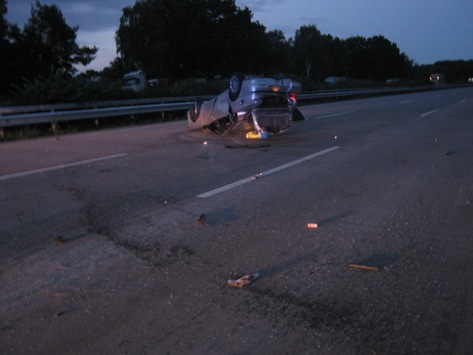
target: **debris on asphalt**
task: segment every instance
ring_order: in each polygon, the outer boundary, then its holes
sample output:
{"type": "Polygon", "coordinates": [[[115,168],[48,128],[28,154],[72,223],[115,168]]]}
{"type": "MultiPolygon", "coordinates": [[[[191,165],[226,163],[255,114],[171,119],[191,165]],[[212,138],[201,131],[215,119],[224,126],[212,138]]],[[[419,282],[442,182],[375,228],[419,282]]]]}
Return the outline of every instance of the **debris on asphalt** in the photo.
{"type": "Polygon", "coordinates": [[[316,223],[308,223],[307,227],[310,228],[314,229],[318,228],[318,224],[316,223]]]}
{"type": "Polygon", "coordinates": [[[254,180],[259,178],[263,176],[263,174],[261,173],[259,173],[252,176],[253,181],[254,180]]]}
{"type": "Polygon", "coordinates": [[[361,269],[375,271],[379,271],[380,269],[380,268],[375,266],[371,266],[356,264],[349,264],[348,267],[351,268],[361,269]]]}
{"type": "Polygon", "coordinates": [[[208,227],[210,226],[206,221],[206,219],[205,214],[201,214],[198,218],[197,221],[204,226],[208,227]]]}
{"type": "Polygon", "coordinates": [[[246,134],[246,138],[249,139],[265,139],[269,137],[269,134],[265,132],[263,132],[251,131],[246,134]]]}
{"type": "Polygon", "coordinates": [[[252,273],[254,274],[249,274],[245,275],[238,279],[234,280],[228,280],[228,285],[232,287],[244,287],[255,281],[255,280],[259,278],[260,274],[258,273],[252,273]]]}
{"type": "Polygon", "coordinates": [[[57,236],[53,238],[54,243],[60,245],[60,244],[64,244],[65,242],[65,240],[63,236],[57,236]]]}

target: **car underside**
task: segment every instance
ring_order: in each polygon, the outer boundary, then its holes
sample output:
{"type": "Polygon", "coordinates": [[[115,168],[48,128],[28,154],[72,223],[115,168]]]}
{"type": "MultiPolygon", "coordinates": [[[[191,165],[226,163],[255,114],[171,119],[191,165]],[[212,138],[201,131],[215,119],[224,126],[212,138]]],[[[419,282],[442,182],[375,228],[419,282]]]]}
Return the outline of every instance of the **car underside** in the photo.
{"type": "Polygon", "coordinates": [[[200,99],[195,100],[193,107],[188,112],[188,128],[192,130],[201,129],[208,129],[218,134],[225,134],[231,132],[246,132],[248,138],[265,138],[269,136],[282,133],[290,129],[294,120],[304,118],[297,109],[296,95],[300,92],[301,88],[299,83],[286,78],[266,78],[246,76],[239,74],[233,74],[230,79],[229,88],[211,100],[204,101],[200,99]]]}

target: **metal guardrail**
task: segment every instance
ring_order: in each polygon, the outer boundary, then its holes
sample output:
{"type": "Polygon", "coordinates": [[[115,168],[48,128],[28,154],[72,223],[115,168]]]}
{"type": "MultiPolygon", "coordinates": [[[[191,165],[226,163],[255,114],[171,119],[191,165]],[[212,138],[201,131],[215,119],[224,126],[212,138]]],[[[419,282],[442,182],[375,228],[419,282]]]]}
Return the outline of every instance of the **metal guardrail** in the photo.
{"type": "MultiPolygon", "coordinates": [[[[72,104],[40,105],[14,106],[0,107],[0,129],[7,127],[47,123],[56,124],[63,121],[93,119],[150,113],[161,113],[175,111],[183,111],[189,109],[193,104],[196,97],[175,97],[173,98],[165,98],[130,100],[112,101],[107,101],[94,103],[72,104]]],[[[390,94],[414,91],[426,90],[427,87],[412,88],[410,87],[394,87],[392,88],[358,89],[346,90],[332,90],[320,92],[303,94],[298,95],[299,102],[333,98],[355,97],[360,96],[390,94]]],[[[206,99],[212,98],[213,96],[200,97],[206,99]]]]}
{"type": "Polygon", "coordinates": [[[179,97],[175,98],[144,99],[134,100],[107,101],[93,103],[73,104],[41,105],[15,106],[0,107],[0,128],[45,123],[56,123],[64,121],[80,120],[131,115],[187,110],[194,103],[195,97],[179,97]]]}

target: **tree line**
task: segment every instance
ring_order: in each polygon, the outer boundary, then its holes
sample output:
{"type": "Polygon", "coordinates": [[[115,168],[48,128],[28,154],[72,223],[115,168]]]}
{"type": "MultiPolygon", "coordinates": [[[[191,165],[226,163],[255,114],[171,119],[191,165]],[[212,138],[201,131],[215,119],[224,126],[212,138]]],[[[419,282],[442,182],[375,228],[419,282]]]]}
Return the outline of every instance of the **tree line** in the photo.
{"type": "Polygon", "coordinates": [[[237,7],[234,0],[144,0],[124,9],[116,35],[117,49],[125,67],[143,69],[152,76],[178,78],[197,76],[210,78],[216,75],[228,74],[237,69],[243,72],[268,74],[275,73],[290,73],[299,77],[311,78],[316,81],[323,81],[326,76],[340,76],[381,81],[394,77],[401,78],[412,77],[413,63],[396,45],[382,36],[367,38],[358,36],[343,40],[321,33],[315,25],[306,25],[297,30],[293,38],[286,39],[281,30],[267,31],[264,25],[252,19],[252,12],[246,7],[242,9],[237,7]]]}
{"type": "MultiPolygon", "coordinates": [[[[117,57],[100,73],[90,72],[86,74],[118,79],[126,72],[139,69],[145,71],[149,77],[164,78],[175,80],[190,78],[207,78],[224,77],[235,71],[265,75],[281,73],[315,83],[323,83],[328,76],[384,82],[388,79],[400,79],[416,81],[426,81],[430,72],[444,72],[448,82],[465,82],[466,78],[473,75],[473,61],[451,61],[439,62],[429,65],[417,65],[391,41],[380,35],[368,38],[358,36],[342,39],[323,33],[313,24],[302,26],[288,39],[281,30],[268,31],[264,25],[254,20],[250,9],[237,7],[234,0],[139,0],[132,6],[124,7],[116,32],[117,57]]],[[[34,81],[77,76],[77,64],[87,65],[95,58],[98,48],[77,45],[76,38],[78,27],[69,27],[57,5],[42,5],[38,0],[32,5],[29,19],[22,29],[6,20],[7,0],[0,0],[0,64],[4,74],[0,86],[0,95],[8,95],[12,88],[34,81]]]]}
{"type": "Polygon", "coordinates": [[[59,8],[55,5],[41,5],[37,0],[31,9],[31,14],[28,21],[21,30],[16,24],[9,24],[5,17],[7,12],[7,0],[0,0],[0,67],[2,71],[2,79],[0,83],[0,95],[6,95],[13,84],[19,84],[24,80],[31,80],[42,77],[47,77],[60,73],[71,75],[75,73],[75,64],[87,65],[93,60],[98,49],[95,47],[79,46],[76,42],[78,27],[70,27],[66,22],[59,8]]]}

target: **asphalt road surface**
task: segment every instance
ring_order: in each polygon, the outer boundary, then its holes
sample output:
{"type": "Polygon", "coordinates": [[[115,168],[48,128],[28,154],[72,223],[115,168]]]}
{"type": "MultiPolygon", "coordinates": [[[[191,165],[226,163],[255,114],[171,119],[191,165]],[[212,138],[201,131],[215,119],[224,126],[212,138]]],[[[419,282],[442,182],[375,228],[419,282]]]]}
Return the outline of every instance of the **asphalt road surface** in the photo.
{"type": "Polygon", "coordinates": [[[189,132],[184,121],[12,142],[0,143],[0,354],[8,354],[342,354],[472,354],[473,337],[473,87],[305,106],[301,108],[308,120],[294,125],[290,132],[264,140],[248,140],[236,134],[222,137],[203,132],[189,132]],[[229,286],[227,281],[258,272],[259,278],[243,288],[229,286]]]}

